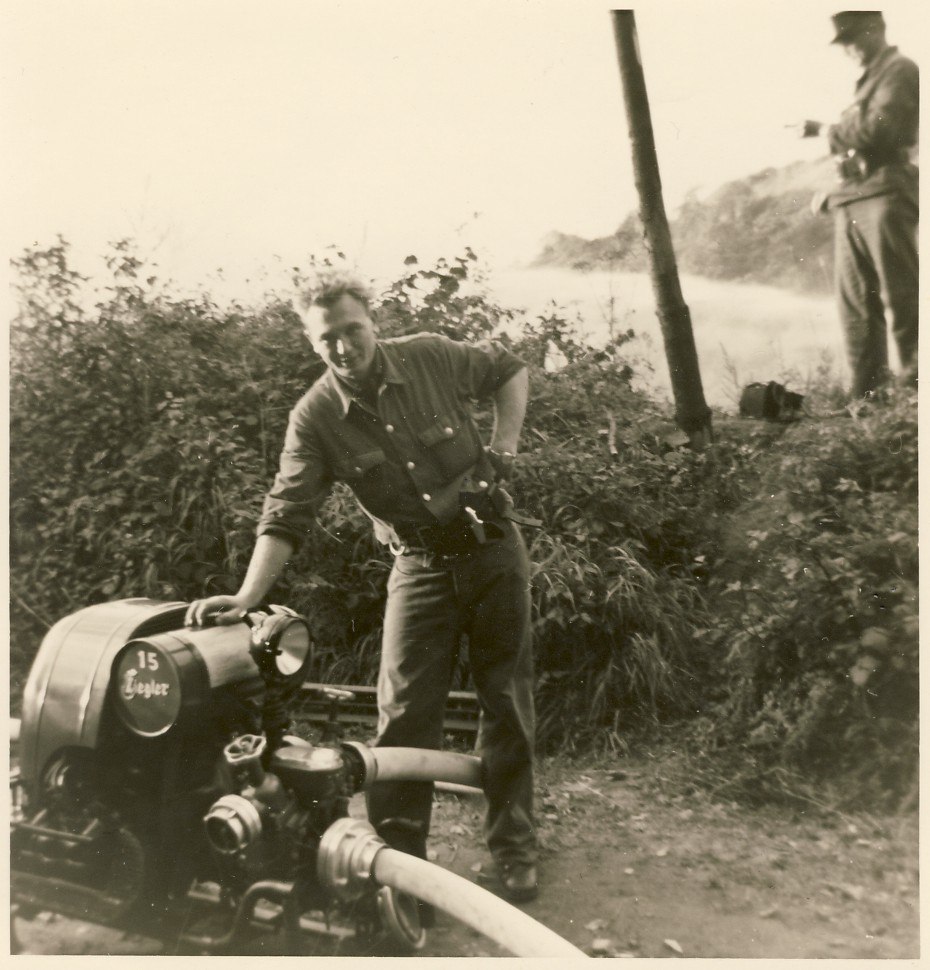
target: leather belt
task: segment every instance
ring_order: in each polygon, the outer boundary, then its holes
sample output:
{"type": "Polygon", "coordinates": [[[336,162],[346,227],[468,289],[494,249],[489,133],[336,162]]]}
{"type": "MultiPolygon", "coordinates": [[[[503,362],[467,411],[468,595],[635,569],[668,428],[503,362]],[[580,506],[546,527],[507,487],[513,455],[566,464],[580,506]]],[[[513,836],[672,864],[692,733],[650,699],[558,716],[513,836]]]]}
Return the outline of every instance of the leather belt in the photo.
{"type": "Polygon", "coordinates": [[[396,530],[403,547],[403,552],[423,552],[434,555],[449,556],[467,555],[476,551],[485,543],[504,537],[506,527],[502,518],[492,509],[482,507],[479,511],[472,508],[462,510],[446,525],[432,525],[406,530],[396,530]]]}

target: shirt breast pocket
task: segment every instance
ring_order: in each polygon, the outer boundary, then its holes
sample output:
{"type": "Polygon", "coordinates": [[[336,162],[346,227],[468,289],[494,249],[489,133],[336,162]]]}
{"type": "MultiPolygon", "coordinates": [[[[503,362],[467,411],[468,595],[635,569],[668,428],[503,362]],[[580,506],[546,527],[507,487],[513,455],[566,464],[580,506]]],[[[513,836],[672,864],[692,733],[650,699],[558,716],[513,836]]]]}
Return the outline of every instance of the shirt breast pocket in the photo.
{"type": "Polygon", "coordinates": [[[436,422],[419,431],[417,435],[420,443],[446,479],[451,479],[465,472],[475,464],[480,454],[480,443],[476,430],[471,422],[458,417],[440,417],[436,422]]]}
{"type": "Polygon", "coordinates": [[[336,479],[350,483],[357,483],[367,475],[385,463],[387,456],[383,450],[378,449],[371,451],[353,455],[335,462],[333,468],[336,479]]]}

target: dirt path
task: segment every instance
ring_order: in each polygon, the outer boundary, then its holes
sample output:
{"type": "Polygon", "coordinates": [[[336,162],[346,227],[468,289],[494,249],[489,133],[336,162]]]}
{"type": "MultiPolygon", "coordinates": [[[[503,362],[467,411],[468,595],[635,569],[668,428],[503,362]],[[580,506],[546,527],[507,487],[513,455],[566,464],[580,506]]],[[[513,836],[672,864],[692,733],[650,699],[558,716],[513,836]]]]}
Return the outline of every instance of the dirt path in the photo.
{"type": "MultiPolygon", "coordinates": [[[[540,897],[523,909],[591,955],[630,957],[743,958],[918,958],[917,820],[913,816],[882,819],[803,813],[782,809],[753,810],[712,801],[702,792],[671,791],[657,761],[624,759],[609,767],[577,766],[551,761],[541,765],[538,803],[542,844],[540,897]]],[[[17,920],[17,932],[27,953],[158,953],[157,943],[44,914],[32,921],[17,920]]],[[[435,861],[469,879],[489,860],[481,844],[482,800],[441,793],[437,802],[432,843],[435,861]]],[[[419,957],[509,955],[481,935],[441,913],[419,957]]],[[[339,942],[326,939],[308,945],[308,954],[349,956],[387,954],[382,945],[353,938],[339,942]]],[[[248,952],[279,954],[271,938],[248,952]]]]}

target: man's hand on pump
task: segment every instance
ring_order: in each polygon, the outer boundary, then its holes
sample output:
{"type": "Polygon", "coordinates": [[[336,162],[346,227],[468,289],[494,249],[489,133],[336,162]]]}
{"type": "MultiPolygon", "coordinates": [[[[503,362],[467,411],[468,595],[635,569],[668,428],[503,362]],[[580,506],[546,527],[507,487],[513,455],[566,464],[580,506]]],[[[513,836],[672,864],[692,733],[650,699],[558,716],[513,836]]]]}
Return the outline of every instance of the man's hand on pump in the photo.
{"type": "Polygon", "coordinates": [[[192,627],[210,624],[227,625],[241,621],[247,613],[248,605],[235,596],[231,595],[215,595],[210,597],[196,600],[189,605],[185,618],[185,624],[192,627]]]}

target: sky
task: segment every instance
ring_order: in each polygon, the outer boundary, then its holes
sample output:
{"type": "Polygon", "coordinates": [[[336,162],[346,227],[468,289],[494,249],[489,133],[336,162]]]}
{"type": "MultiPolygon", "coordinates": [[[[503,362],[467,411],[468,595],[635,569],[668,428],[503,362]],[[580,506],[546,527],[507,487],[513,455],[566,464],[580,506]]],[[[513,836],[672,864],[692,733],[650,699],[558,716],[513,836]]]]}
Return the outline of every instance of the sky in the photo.
{"type": "MultiPolygon", "coordinates": [[[[77,265],[90,271],[109,241],[132,236],[142,252],[183,283],[201,283],[221,269],[230,287],[270,266],[296,265],[334,245],[371,276],[390,274],[409,253],[424,259],[457,255],[468,244],[497,266],[515,266],[532,259],[552,229],[592,237],[611,233],[637,202],[608,4],[575,0],[353,0],[71,0],[0,0],[4,23],[0,45],[0,129],[3,135],[4,236],[10,256],[63,235],[72,245],[77,265]]],[[[708,190],[728,179],[825,153],[821,140],[802,141],[785,126],[806,117],[831,121],[849,101],[857,70],[830,41],[830,6],[818,0],[648,0],[634,6],[667,206],[672,212],[689,190],[708,190]]],[[[914,0],[884,6],[890,39],[919,62],[928,20],[914,0]]]]}

